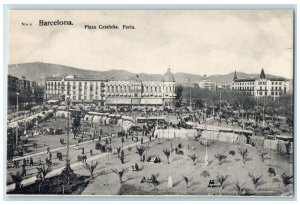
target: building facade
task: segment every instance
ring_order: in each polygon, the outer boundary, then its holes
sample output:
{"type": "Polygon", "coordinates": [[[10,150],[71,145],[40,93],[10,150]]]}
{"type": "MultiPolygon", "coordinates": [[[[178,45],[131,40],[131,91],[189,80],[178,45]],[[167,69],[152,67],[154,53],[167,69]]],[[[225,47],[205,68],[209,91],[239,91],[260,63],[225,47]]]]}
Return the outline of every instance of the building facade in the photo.
{"type": "Polygon", "coordinates": [[[75,75],[67,75],[69,76],[47,77],[46,80],[46,92],[45,94],[46,100],[54,99],[59,100],[65,99],[66,96],[69,96],[70,100],[75,103],[86,102],[86,103],[91,102],[97,103],[100,105],[104,105],[105,99],[105,84],[106,80],[100,78],[90,77],[78,77],[75,75]]]}
{"type": "Polygon", "coordinates": [[[73,102],[97,103],[102,106],[104,105],[111,106],[124,106],[128,105],[141,106],[174,106],[176,94],[175,93],[175,83],[174,76],[168,68],[168,71],[164,74],[162,79],[158,79],[158,81],[141,81],[138,76],[136,78],[124,81],[112,80],[108,80],[97,78],[92,78],[72,76],[54,77],[46,77],[46,100],[55,99],[62,99],[63,96],[70,96],[70,100],[73,102]]]}
{"type": "Polygon", "coordinates": [[[207,80],[206,75],[204,75],[204,79],[200,82],[199,83],[199,88],[203,89],[207,89],[211,91],[215,91],[219,88],[218,87],[217,83],[213,82],[207,80]]]}
{"type": "Polygon", "coordinates": [[[235,71],[234,76],[232,84],[232,90],[238,92],[243,92],[247,94],[251,95],[257,98],[259,98],[267,96],[273,97],[274,99],[283,95],[287,94],[291,92],[290,87],[290,81],[284,78],[266,78],[266,76],[263,69],[262,68],[260,76],[258,79],[252,78],[242,79],[238,79],[235,71]]]}

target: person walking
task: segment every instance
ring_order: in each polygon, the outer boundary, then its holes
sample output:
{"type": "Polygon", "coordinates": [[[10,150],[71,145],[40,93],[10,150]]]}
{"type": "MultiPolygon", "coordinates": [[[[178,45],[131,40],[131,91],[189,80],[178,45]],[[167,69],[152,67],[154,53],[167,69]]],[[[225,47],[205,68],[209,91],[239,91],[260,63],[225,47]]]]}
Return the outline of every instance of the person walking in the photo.
{"type": "Polygon", "coordinates": [[[21,174],[23,177],[27,175],[26,173],[26,169],[25,166],[22,166],[22,173],[21,174]]]}
{"type": "Polygon", "coordinates": [[[30,157],[30,167],[34,165],[33,159],[34,158],[30,157]]]}
{"type": "Polygon", "coordinates": [[[26,159],[24,157],[23,161],[23,165],[21,166],[26,166],[26,159]]]}

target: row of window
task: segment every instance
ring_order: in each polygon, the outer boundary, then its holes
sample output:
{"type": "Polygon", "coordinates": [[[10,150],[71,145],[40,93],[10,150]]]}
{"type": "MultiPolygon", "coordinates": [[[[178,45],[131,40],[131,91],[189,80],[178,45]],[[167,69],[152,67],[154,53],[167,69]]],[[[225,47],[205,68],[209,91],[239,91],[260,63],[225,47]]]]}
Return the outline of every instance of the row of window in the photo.
{"type": "Polygon", "coordinates": [[[266,84],[265,80],[264,82],[258,82],[258,85],[266,85],[266,84]]]}
{"type": "Polygon", "coordinates": [[[237,82],[234,84],[241,85],[254,85],[254,81],[250,81],[252,82],[237,82]]]}
{"type": "MultiPolygon", "coordinates": [[[[47,82],[47,84],[45,85],[50,86],[61,86],[59,85],[65,86],[64,82],[47,82]]],[[[67,86],[72,86],[70,85],[76,86],[76,82],[72,82],[71,84],[71,82],[67,82],[67,86]]],[[[83,83],[86,87],[88,84],[88,82],[83,82],[85,83],[79,82],[79,86],[82,86],[83,83]]],[[[101,83],[101,87],[103,87],[106,85],[103,83],[101,83]]],[[[95,82],[91,82],[91,85],[95,85],[95,82]]],[[[97,86],[97,83],[96,84],[97,86]]]]}
{"type": "Polygon", "coordinates": [[[282,85],[282,82],[272,82],[272,85],[279,85],[277,84],[282,85]]]}

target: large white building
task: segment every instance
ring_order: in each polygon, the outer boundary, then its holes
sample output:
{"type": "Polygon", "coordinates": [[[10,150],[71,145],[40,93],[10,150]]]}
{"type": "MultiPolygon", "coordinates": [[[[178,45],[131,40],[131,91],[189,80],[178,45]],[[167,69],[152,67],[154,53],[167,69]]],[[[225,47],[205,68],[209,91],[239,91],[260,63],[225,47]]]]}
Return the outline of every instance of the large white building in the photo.
{"type": "Polygon", "coordinates": [[[133,79],[126,81],[108,81],[106,84],[106,105],[113,106],[125,105],[146,106],[169,106],[173,107],[175,103],[175,96],[176,98],[175,89],[175,82],[174,77],[169,68],[166,73],[163,75],[162,79],[157,79],[157,81],[142,81],[137,77],[133,79]]]}
{"type": "Polygon", "coordinates": [[[157,81],[141,81],[138,77],[125,81],[111,80],[107,80],[99,78],[89,77],[80,77],[73,75],[69,76],[51,77],[46,77],[46,99],[61,99],[65,96],[70,96],[70,100],[74,103],[83,102],[88,103],[96,103],[102,106],[104,105],[113,106],[131,105],[142,106],[174,106],[176,94],[175,93],[175,82],[174,77],[169,68],[161,79],[157,79],[157,81]]]}
{"type": "Polygon", "coordinates": [[[203,89],[207,89],[211,91],[216,91],[218,88],[218,86],[216,82],[212,82],[207,80],[206,75],[204,75],[204,79],[203,80],[199,82],[199,88],[203,89]]]}
{"type": "Polygon", "coordinates": [[[232,84],[232,90],[238,92],[243,92],[253,96],[257,98],[268,96],[273,97],[274,99],[281,96],[291,92],[290,81],[284,78],[266,78],[265,74],[263,69],[262,68],[260,76],[258,79],[252,78],[242,79],[238,79],[235,71],[234,76],[232,84]]]}
{"type": "Polygon", "coordinates": [[[69,96],[71,101],[75,103],[78,102],[95,102],[100,104],[98,105],[104,105],[105,99],[105,86],[106,80],[100,78],[90,77],[79,77],[75,75],[67,75],[69,76],[47,77],[46,80],[46,99],[61,99],[65,97],[65,96],[69,96]]]}

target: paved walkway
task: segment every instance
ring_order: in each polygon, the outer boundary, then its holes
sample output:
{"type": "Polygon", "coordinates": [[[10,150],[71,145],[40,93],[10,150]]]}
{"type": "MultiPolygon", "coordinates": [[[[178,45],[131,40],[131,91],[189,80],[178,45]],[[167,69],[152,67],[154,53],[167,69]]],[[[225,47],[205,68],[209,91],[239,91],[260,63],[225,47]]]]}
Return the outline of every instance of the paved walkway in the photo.
{"type": "MultiPolygon", "coordinates": [[[[50,178],[56,176],[60,174],[64,168],[65,167],[62,167],[55,169],[50,172],[47,176],[47,178],[50,178]]],[[[29,178],[22,181],[23,187],[25,187],[34,183],[35,183],[36,179],[37,179],[35,175],[34,177],[29,178]]],[[[101,154],[93,156],[87,159],[87,163],[88,162],[107,156],[107,154],[107,153],[101,153],[101,154]]],[[[15,184],[11,184],[6,187],[6,191],[9,192],[13,191],[15,188],[15,184]]],[[[72,169],[79,167],[80,166],[82,166],[82,162],[76,162],[70,165],[72,169]]],[[[123,149],[125,149],[129,147],[133,147],[137,145],[140,145],[140,141],[138,142],[136,142],[123,147],[123,149]]],[[[147,141],[148,142],[147,138],[145,141],[144,139],[144,145],[147,141]]],[[[114,154],[112,153],[108,153],[110,155],[114,154]]]]}
{"type": "MultiPolygon", "coordinates": [[[[17,161],[29,158],[35,156],[41,155],[43,154],[47,154],[47,151],[43,151],[41,152],[40,152],[28,155],[21,157],[14,158],[12,161],[17,161]]],[[[92,140],[85,141],[81,143],[78,143],[79,146],[85,144],[92,142],[94,142],[98,141],[98,138],[95,138],[94,141],[92,140]]],[[[66,145],[65,147],[61,147],[49,150],[52,152],[53,152],[65,149],[68,147],[66,145]]],[[[69,148],[75,147],[78,144],[71,144],[73,145],[69,145],[69,148]]],[[[102,139],[106,139],[108,137],[102,137],[102,139]]]]}

